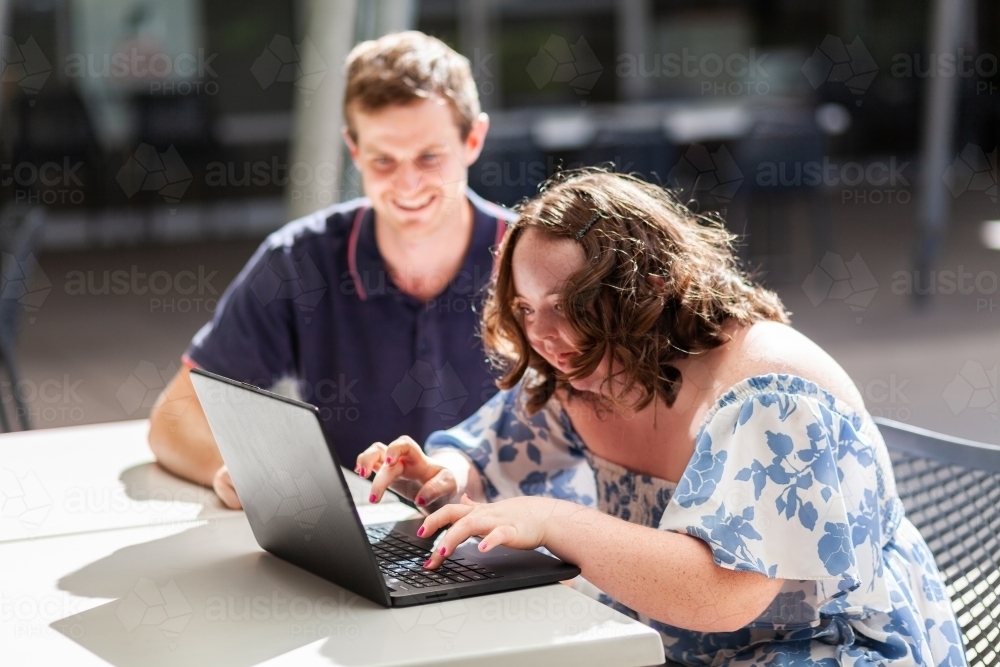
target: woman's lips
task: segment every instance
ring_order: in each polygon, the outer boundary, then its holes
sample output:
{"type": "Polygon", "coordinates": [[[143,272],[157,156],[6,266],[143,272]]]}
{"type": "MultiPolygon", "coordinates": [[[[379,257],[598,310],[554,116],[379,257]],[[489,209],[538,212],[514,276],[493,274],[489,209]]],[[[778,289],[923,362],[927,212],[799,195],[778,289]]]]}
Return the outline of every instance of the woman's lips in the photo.
{"type": "Polygon", "coordinates": [[[556,361],[558,366],[562,369],[568,369],[570,366],[570,360],[579,354],[575,352],[568,352],[566,353],[561,353],[556,355],[556,361]]]}

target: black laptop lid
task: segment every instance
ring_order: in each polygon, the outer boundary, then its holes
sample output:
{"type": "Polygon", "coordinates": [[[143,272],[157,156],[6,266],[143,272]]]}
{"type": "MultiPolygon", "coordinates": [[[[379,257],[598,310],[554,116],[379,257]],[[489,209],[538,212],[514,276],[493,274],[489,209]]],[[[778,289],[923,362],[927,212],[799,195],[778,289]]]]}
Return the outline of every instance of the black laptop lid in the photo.
{"type": "Polygon", "coordinates": [[[265,550],[369,599],[389,606],[390,598],[335,454],[328,445],[315,407],[197,369],[191,369],[191,379],[257,541],[265,550]]]}

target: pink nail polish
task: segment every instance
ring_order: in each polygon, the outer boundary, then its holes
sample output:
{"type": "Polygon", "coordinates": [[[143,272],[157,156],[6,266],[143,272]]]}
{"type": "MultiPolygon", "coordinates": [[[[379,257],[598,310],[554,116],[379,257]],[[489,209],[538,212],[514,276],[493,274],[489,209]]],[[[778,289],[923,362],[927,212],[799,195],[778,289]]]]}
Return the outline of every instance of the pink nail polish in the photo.
{"type": "Polygon", "coordinates": [[[430,565],[431,561],[431,559],[428,559],[423,565],[424,568],[426,568],[430,565]]]}
{"type": "Polygon", "coordinates": [[[386,460],[386,464],[389,465],[392,463],[392,459],[391,457],[387,457],[386,460]]]}
{"type": "Polygon", "coordinates": [[[422,525],[417,531],[417,536],[422,536],[424,533],[424,528],[422,525]]]}
{"type": "Polygon", "coordinates": [[[427,502],[421,497],[419,495],[416,499],[417,504],[422,506],[423,505],[427,502]]]}
{"type": "Polygon", "coordinates": [[[446,547],[442,546],[439,551],[440,555],[446,555],[447,549],[446,547]]]}
{"type": "Polygon", "coordinates": [[[366,468],[361,468],[360,471],[360,476],[364,477],[368,476],[366,474],[366,468]]]}
{"type": "Polygon", "coordinates": [[[488,547],[487,543],[485,542],[481,542],[479,546],[480,550],[482,551],[486,551],[488,547]]]}
{"type": "Polygon", "coordinates": [[[374,493],[369,496],[369,502],[373,503],[376,502],[377,498],[375,494],[374,493]]]}

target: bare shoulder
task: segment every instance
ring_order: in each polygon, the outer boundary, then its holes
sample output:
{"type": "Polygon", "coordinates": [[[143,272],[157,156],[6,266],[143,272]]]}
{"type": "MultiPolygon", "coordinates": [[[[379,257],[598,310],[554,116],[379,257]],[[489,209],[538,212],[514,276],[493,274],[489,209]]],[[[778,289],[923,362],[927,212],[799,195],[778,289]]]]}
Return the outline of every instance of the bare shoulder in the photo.
{"type": "Polygon", "coordinates": [[[778,322],[765,321],[747,325],[733,325],[726,328],[732,339],[720,348],[719,369],[731,384],[752,376],[773,373],[782,373],[798,376],[815,383],[842,400],[859,412],[865,409],[862,397],[856,386],[844,369],[822,348],[806,336],[792,327],[778,322]]]}

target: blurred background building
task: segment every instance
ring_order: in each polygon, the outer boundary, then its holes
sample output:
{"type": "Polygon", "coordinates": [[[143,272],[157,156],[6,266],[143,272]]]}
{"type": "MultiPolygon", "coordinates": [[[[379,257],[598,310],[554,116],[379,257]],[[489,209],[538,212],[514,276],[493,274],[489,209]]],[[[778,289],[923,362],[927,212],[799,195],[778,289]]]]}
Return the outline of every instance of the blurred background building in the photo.
{"type": "Polygon", "coordinates": [[[999,444],[997,374],[1000,361],[1000,214],[997,203],[997,146],[1000,129],[1000,4],[983,0],[828,0],[589,0],[330,0],[203,2],[196,0],[5,0],[0,107],[0,215],[4,221],[3,354],[19,366],[20,380],[0,386],[11,429],[20,411],[35,428],[144,417],[189,340],[263,236],[293,217],[361,194],[357,175],[339,147],[340,61],[355,42],[409,27],[440,37],[469,58],[492,126],[483,155],[470,172],[470,187],[489,199],[513,206],[559,168],[601,164],[673,188],[697,210],[717,213],[740,238],[739,255],[790,306],[795,324],[840,360],[861,390],[873,414],[999,444]]]}

